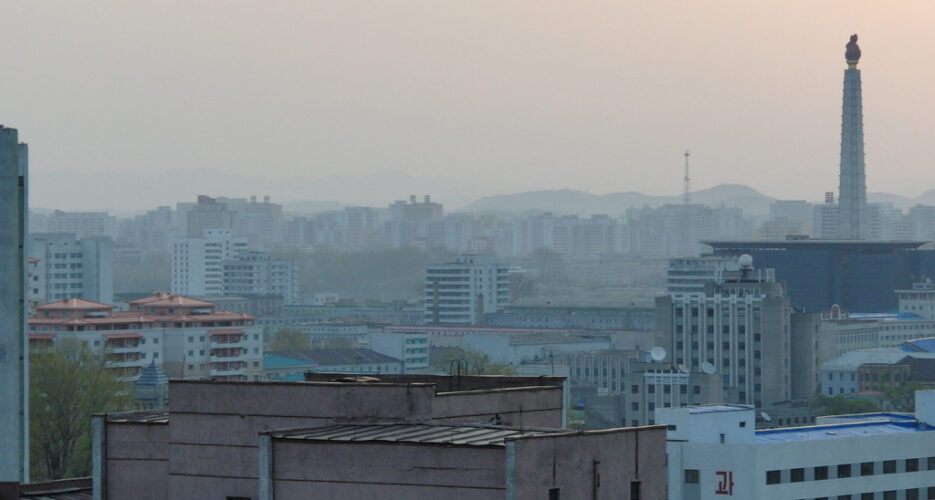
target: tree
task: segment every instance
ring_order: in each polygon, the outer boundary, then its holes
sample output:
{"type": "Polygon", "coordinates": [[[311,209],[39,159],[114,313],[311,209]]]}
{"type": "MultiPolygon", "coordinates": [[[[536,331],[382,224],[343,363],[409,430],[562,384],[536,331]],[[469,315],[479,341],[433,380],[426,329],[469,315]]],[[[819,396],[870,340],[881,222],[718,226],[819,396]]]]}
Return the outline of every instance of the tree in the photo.
{"type": "Polygon", "coordinates": [[[837,415],[865,413],[879,411],[879,406],[875,403],[871,401],[845,398],[842,394],[833,397],[822,394],[816,394],[816,398],[812,405],[818,407],[819,413],[823,415],[837,415]]]}
{"type": "Polygon", "coordinates": [[[90,419],[92,414],[130,409],[132,401],[124,383],[119,381],[116,373],[106,368],[105,355],[90,350],[87,345],[75,339],[63,339],[54,345],[31,350],[29,366],[30,388],[29,398],[30,438],[30,463],[32,480],[44,480],[88,476],[91,472],[91,452],[90,419]]]}
{"type": "Polygon", "coordinates": [[[310,343],[305,333],[300,330],[293,328],[281,328],[273,336],[269,349],[271,352],[292,351],[302,351],[311,349],[310,343]]]}
{"type": "Polygon", "coordinates": [[[515,370],[509,366],[501,364],[491,363],[488,355],[475,350],[466,350],[459,348],[452,348],[445,351],[445,354],[432,362],[432,367],[435,372],[446,373],[453,375],[511,375],[515,374],[515,370]]]}
{"type": "Polygon", "coordinates": [[[897,387],[884,388],[882,397],[883,403],[898,412],[915,412],[915,391],[920,390],[925,390],[927,387],[919,381],[910,381],[897,387]]]}

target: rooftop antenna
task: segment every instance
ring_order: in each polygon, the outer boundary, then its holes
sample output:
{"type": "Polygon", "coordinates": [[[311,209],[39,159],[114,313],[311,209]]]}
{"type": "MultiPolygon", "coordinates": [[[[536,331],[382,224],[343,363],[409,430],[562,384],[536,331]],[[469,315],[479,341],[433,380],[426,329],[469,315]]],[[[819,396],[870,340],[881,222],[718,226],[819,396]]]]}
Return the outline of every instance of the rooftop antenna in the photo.
{"type": "Polygon", "coordinates": [[[690,151],[686,150],[684,154],[685,160],[684,171],[683,188],[684,192],[683,197],[683,202],[686,207],[691,205],[690,181],[689,170],[689,165],[690,151]]]}

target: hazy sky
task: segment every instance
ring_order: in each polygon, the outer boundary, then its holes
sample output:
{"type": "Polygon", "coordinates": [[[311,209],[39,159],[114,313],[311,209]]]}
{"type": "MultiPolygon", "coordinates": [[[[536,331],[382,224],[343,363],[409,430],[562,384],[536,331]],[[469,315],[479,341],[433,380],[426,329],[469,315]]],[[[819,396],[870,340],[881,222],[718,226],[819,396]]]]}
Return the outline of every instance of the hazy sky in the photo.
{"type": "Polygon", "coordinates": [[[723,183],[744,183],[774,197],[820,199],[824,190],[837,190],[844,46],[852,32],[861,36],[868,189],[914,195],[935,187],[935,100],[931,91],[935,75],[935,2],[827,1],[547,1],[240,1],[224,0],[96,1],[6,1],[0,16],[0,123],[17,128],[30,147],[32,172],[151,172],[208,167],[242,175],[284,178],[398,171],[421,177],[438,176],[456,179],[475,195],[566,187],[600,193],[634,190],[663,195],[680,193],[684,149],[691,149],[693,188],[700,189],[723,183]]]}

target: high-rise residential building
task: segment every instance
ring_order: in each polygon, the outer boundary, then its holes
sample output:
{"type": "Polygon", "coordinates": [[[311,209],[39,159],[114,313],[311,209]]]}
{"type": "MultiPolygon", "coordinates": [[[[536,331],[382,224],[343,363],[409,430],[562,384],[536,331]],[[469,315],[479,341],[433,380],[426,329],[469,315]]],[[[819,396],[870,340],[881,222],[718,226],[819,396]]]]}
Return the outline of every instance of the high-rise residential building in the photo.
{"type": "Polygon", "coordinates": [[[838,237],[844,239],[865,239],[869,237],[869,218],[866,191],[862,113],[861,78],[857,65],[861,54],[857,42],[856,33],[847,45],[846,58],[848,67],[845,71],[844,84],[840,163],[839,210],[838,220],[839,224],[838,237]]]}
{"type": "Polygon", "coordinates": [[[198,296],[220,296],[224,294],[223,271],[223,262],[233,259],[248,250],[248,242],[246,237],[233,237],[229,229],[204,229],[200,238],[177,238],[172,240],[171,281],[172,294],[198,296]]]}
{"type": "Polygon", "coordinates": [[[103,236],[115,238],[116,234],[117,218],[105,212],[68,212],[56,209],[52,214],[48,215],[46,219],[44,232],[55,233],[73,233],[80,239],[96,236],[103,236]]]}
{"type": "Polygon", "coordinates": [[[411,195],[408,203],[401,200],[389,205],[389,219],[386,223],[385,228],[386,241],[394,247],[402,247],[416,244],[426,246],[442,245],[444,237],[444,230],[442,221],[444,216],[443,205],[432,201],[430,196],[426,195],[423,202],[418,202],[416,196],[411,195]]]}
{"type": "Polygon", "coordinates": [[[28,481],[28,398],[27,394],[28,352],[25,339],[26,321],[26,288],[27,264],[26,241],[28,213],[28,151],[26,145],[19,143],[17,130],[0,126],[0,213],[3,221],[0,225],[0,268],[5,276],[0,281],[0,402],[0,426],[3,430],[0,434],[0,496],[18,496],[18,484],[28,481]]]}
{"type": "Polygon", "coordinates": [[[433,265],[426,267],[424,286],[424,322],[430,324],[479,324],[483,322],[484,314],[498,311],[509,303],[510,297],[508,266],[498,263],[491,255],[460,255],[452,262],[433,265]]]}
{"type": "Polygon", "coordinates": [[[179,222],[182,226],[182,233],[188,237],[193,238],[201,237],[205,230],[228,229],[232,235],[240,236],[240,220],[237,213],[229,208],[227,204],[218,199],[203,195],[199,195],[196,203],[177,203],[179,222]]]}
{"type": "Polygon", "coordinates": [[[29,285],[39,303],[52,302],[67,298],[83,298],[91,301],[108,303],[113,301],[113,243],[111,238],[102,236],[77,239],[75,233],[36,233],[29,236],[29,257],[38,260],[31,274],[29,285]]]}
{"type": "Polygon", "coordinates": [[[243,252],[233,258],[222,262],[223,276],[223,294],[229,296],[281,295],[285,304],[293,305],[299,303],[299,294],[297,274],[297,263],[293,261],[274,259],[268,254],[259,252],[243,252]]]}

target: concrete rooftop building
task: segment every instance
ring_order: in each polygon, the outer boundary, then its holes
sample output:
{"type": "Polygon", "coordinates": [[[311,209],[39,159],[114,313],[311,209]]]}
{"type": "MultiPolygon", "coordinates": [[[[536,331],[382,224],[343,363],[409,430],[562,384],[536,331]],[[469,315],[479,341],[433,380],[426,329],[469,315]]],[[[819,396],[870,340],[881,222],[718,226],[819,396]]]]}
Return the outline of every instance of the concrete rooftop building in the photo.
{"type": "Polygon", "coordinates": [[[168,412],[134,412],[96,416],[93,423],[95,495],[99,498],[175,499],[198,498],[360,498],[359,493],[381,498],[551,498],[553,489],[564,498],[583,498],[598,490],[598,498],[618,498],[619,489],[640,489],[641,498],[664,498],[664,427],[610,430],[598,434],[561,430],[566,409],[561,377],[530,377],[387,375],[381,377],[308,373],[306,382],[290,383],[171,381],[168,412]]]}

